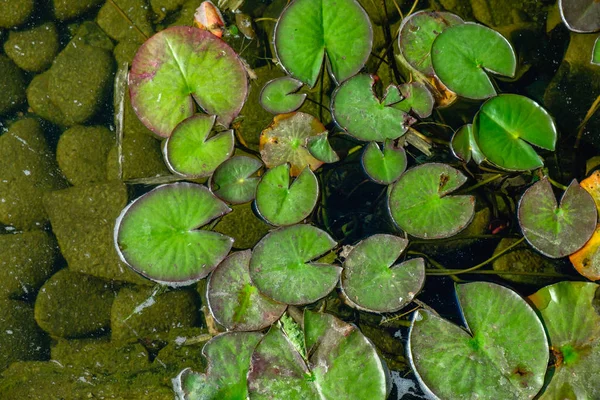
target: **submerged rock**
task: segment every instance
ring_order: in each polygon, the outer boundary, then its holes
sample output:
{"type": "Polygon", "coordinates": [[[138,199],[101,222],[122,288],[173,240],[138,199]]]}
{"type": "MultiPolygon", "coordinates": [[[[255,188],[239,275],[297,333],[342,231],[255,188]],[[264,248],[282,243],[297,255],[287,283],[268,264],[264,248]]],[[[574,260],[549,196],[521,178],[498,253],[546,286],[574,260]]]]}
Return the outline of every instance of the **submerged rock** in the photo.
{"type": "Polygon", "coordinates": [[[54,12],[57,19],[62,20],[68,20],[76,18],[95,8],[100,6],[105,0],[53,0],[54,12]]]}
{"type": "Polygon", "coordinates": [[[98,24],[108,36],[117,41],[121,41],[125,39],[132,39],[142,44],[147,38],[153,34],[153,28],[150,19],[150,13],[146,0],[114,0],[114,2],[127,16],[136,26],[132,25],[121,13],[112,2],[108,1],[103,5],[99,12],[96,20],[98,24]]]}
{"type": "Polygon", "coordinates": [[[34,0],[4,0],[0,2],[0,28],[13,28],[25,23],[34,10],[35,2],[34,0]]]}
{"type": "Polygon", "coordinates": [[[27,99],[29,106],[33,112],[42,118],[55,124],[62,126],[67,125],[64,114],[62,112],[50,99],[48,88],[50,75],[50,71],[45,72],[35,76],[30,83],[27,89],[27,99]]]}
{"type": "Polygon", "coordinates": [[[233,247],[237,249],[246,249],[251,248],[264,236],[268,233],[271,227],[254,214],[252,207],[252,203],[230,206],[233,211],[225,215],[222,218],[216,225],[213,230],[234,238],[234,242],[233,247]]]}
{"type": "MultiPolygon", "coordinates": [[[[503,255],[494,261],[492,265],[494,271],[501,272],[517,272],[517,274],[502,274],[500,277],[509,281],[520,283],[538,285],[545,285],[551,283],[557,279],[545,277],[526,275],[519,275],[518,272],[535,273],[557,273],[557,265],[553,261],[542,256],[523,243],[511,251],[503,255]]],[[[518,239],[509,239],[505,238],[499,242],[494,252],[494,256],[514,243],[518,239]]]]}
{"type": "Polygon", "coordinates": [[[5,52],[21,69],[32,72],[39,72],[48,68],[51,64],[59,49],[58,33],[53,22],[49,22],[28,30],[20,31],[11,31],[4,45],[5,52]]]}
{"type": "Polygon", "coordinates": [[[21,71],[14,62],[4,55],[0,55],[0,93],[3,93],[0,97],[0,115],[4,114],[21,105],[25,100],[25,82],[24,77],[21,71]]]}

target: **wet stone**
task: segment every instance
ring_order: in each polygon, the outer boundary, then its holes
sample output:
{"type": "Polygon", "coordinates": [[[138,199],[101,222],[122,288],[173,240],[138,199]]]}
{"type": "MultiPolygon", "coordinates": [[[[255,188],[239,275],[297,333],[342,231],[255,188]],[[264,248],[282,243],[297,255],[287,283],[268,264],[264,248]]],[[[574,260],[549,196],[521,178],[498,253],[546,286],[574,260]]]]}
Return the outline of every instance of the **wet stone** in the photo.
{"type": "Polygon", "coordinates": [[[14,28],[26,22],[34,10],[35,2],[34,0],[2,0],[0,3],[0,28],[14,28]]]}
{"type": "Polygon", "coordinates": [[[4,44],[4,51],[17,65],[21,69],[32,72],[40,72],[48,68],[51,64],[59,49],[58,33],[55,26],[51,21],[28,30],[20,31],[11,31],[8,36],[7,40],[4,44]]]}
{"type": "Polygon", "coordinates": [[[76,18],[100,6],[105,0],[53,0],[54,13],[57,19],[62,20],[68,20],[76,18]]]}
{"type": "Polygon", "coordinates": [[[64,114],[61,111],[50,99],[48,91],[48,85],[51,72],[47,71],[35,76],[31,81],[27,89],[27,99],[29,106],[33,112],[42,118],[48,121],[61,126],[66,125],[64,114]]]}
{"type": "Polygon", "coordinates": [[[230,206],[232,211],[222,217],[213,230],[234,238],[234,242],[233,247],[237,249],[245,249],[252,248],[264,236],[268,233],[271,227],[254,214],[251,202],[243,204],[230,206]]]}
{"type": "MultiPolygon", "coordinates": [[[[156,16],[156,21],[162,21],[167,15],[176,11],[184,4],[186,0],[150,0],[150,5],[152,9],[156,16]]],[[[188,25],[190,25],[192,21],[190,19],[188,25]]]]}
{"type": "Polygon", "coordinates": [[[3,55],[0,55],[0,93],[3,93],[0,97],[0,115],[4,114],[21,105],[25,100],[25,82],[23,74],[16,64],[7,57],[3,55]]]}
{"type": "Polygon", "coordinates": [[[116,60],[118,65],[120,65],[126,62],[131,65],[133,59],[136,53],[140,46],[140,44],[137,40],[131,39],[124,39],[117,44],[114,49],[113,54],[116,60]]]}
{"type": "Polygon", "coordinates": [[[98,14],[96,20],[98,24],[108,36],[117,41],[121,41],[125,39],[131,39],[136,41],[142,43],[153,34],[153,30],[150,18],[149,8],[146,0],[113,0],[135,25],[135,27],[127,21],[119,11],[112,3],[108,1],[103,5],[98,14]]]}

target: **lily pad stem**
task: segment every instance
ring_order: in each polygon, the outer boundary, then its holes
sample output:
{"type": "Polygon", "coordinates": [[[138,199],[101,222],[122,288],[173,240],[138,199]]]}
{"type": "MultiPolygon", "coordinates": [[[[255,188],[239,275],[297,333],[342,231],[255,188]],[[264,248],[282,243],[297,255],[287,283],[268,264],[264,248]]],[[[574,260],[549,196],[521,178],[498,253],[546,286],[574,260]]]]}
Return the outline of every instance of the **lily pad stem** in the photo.
{"type": "Polygon", "coordinates": [[[575,149],[579,148],[580,141],[582,136],[584,127],[600,106],[600,96],[598,96],[592,104],[588,111],[587,112],[583,120],[578,127],[578,130],[576,140],[574,146],[575,149]]]}
{"type": "Polygon", "coordinates": [[[457,194],[461,194],[468,193],[478,188],[494,181],[502,177],[504,175],[502,174],[496,174],[475,184],[465,189],[458,192],[457,193],[457,194]]]}
{"type": "Polygon", "coordinates": [[[410,326],[410,321],[398,321],[401,318],[421,308],[421,307],[422,306],[418,305],[417,306],[413,308],[408,311],[403,312],[400,314],[387,318],[384,317],[379,323],[379,326],[392,322],[397,321],[397,323],[397,324],[405,326],[410,326]]]}
{"type": "Polygon", "coordinates": [[[563,185],[549,177],[547,177],[548,181],[554,186],[557,188],[562,190],[565,191],[567,190],[567,186],[563,185]]]}
{"type": "Polygon", "coordinates": [[[278,19],[267,17],[263,17],[261,18],[254,19],[254,22],[267,21],[278,23],[278,19]]]}
{"type": "MultiPolygon", "coordinates": [[[[407,251],[407,254],[414,255],[416,255],[424,258],[432,265],[438,269],[431,269],[428,271],[448,271],[450,270],[446,268],[435,260],[433,259],[429,256],[427,254],[415,251],[407,251]]],[[[460,283],[464,281],[460,279],[454,275],[450,275],[451,279],[455,282],[460,283]]]]}

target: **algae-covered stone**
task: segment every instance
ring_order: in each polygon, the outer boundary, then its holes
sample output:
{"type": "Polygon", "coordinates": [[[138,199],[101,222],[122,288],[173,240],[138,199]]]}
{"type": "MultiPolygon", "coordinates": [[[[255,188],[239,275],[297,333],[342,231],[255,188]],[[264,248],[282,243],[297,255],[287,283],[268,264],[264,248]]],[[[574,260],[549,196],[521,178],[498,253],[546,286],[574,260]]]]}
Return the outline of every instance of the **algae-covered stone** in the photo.
{"type": "Polygon", "coordinates": [[[153,28],[150,19],[150,14],[146,0],[114,0],[114,2],[108,1],[103,5],[98,14],[96,20],[99,26],[113,39],[119,41],[129,38],[133,39],[142,44],[147,38],[153,34],[153,28]],[[127,20],[115,6],[116,4],[128,18],[127,20]],[[131,25],[130,21],[134,22],[131,25]]]}
{"type": "Polygon", "coordinates": [[[45,282],[38,294],[35,304],[35,318],[39,326],[51,335],[65,338],[78,337],[98,332],[107,332],[110,325],[110,310],[115,297],[115,291],[107,281],[88,275],[75,272],[68,269],[62,269],[45,282]]]}
{"type": "Polygon", "coordinates": [[[48,148],[39,121],[30,117],[17,121],[10,126],[8,132],[0,136],[0,223],[13,226],[21,230],[25,230],[40,226],[48,220],[47,215],[42,206],[42,197],[45,192],[64,187],[65,183],[57,167],[54,156],[48,148]]]}
{"type": "MultiPolygon", "coordinates": [[[[48,341],[46,336],[38,327],[35,322],[33,308],[25,302],[0,298],[0,373],[12,363],[21,360],[39,360],[47,358],[49,351],[48,341]]],[[[3,397],[0,391],[0,398],[7,399],[7,397],[3,397]]]]}
{"type": "Polygon", "coordinates": [[[182,370],[189,367],[197,371],[205,369],[206,361],[202,355],[202,349],[204,345],[212,336],[208,334],[206,328],[200,328],[194,327],[192,328],[174,329],[169,332],[169,337],[166,345],[158,353],[154,362],[164,364],[170,366],[177,370],[182,370]]]}
{"type": "Polygon", "coordinates": [[[140,44],[137,40],[131,39],[124,39],[117,44],[114,49],[113,54],[116,60],[118,65],[120,65],[126,62],[130,65],[132,64],[132,61],[136,53],[140,46],[140,44]]]}
{"type": "Polygon", "coordinates": [[[200,321],[197,304],[198,300],[196,292],[188,290],[178,290],[161,293],[153,287],[125,287],[120,290],[114,303],[111,314],[112,341],[121,341],[129,339],[141,339],[147,336],[152,336],[157,332],[165,332],[174,328],[190,327],[197,326],[200,321]]]}
{"type": "Polygon", "coordinates": [[[95,22],[91,21],[85,21],[78,25],[72,38],[70,44],[77,46],[85,45],[95,47],[109,51],[114,50],[114,45],[112,41],[105,31],[95,22]]]}
{"type": "MultiPolygon", "coordinates": [[[[557,264],[552,260],[546,258],[534,251],[526,244],[523,243],[495,260],[492,265],[494,270],[500,272],[517,272],[516,274],[503,274],[499,277],[513,282],[538,285],[544,285],[552,283],[555,279],[541,276],[519,275],[518,272],[532,273],[557,273],[557,264]]],[[[494,252],[494,256],[507,248],[515,243],[517,239],[512,239],[504,238],[498,244],[494,252]]]]}
{"type": "Polygon", "coordinates": [[[150,0],[150,4],[153,11],[156,15],[156,21],[162,21],[166,15],[178,10],[187,0],[150,0]]]}
{"type": "Polygon", "coordinates": [[[0,28],[13,28],[25,23],[34,10],[35,2],[34,0],[0,0],[0,28]]]}
{"type": "Polygon", "coordinates": [[[61,110],[51,101],[49,94],[48,87],[50,75],[50,71],[46,71],[43,73],[35,76],[30,83],[27,89],[27,99],[29,106],[34,113],[46,120],[58,125],[66,125],[65,117],[61,110]]]}
{"type": "Polygon", "coordinates": [[[0,55],[0,115],[4,114],[21,105],[25,100],[25,82],[23,74],[13,61],[4,55],[0,55]]]}
{"type": "Polygon", "coordinates": [[[57,147],[57,160],[60,168],[65,176],[71,184],[76,185],[101,182],[106,180],[106,166],[107,156],[114,143],[114,135],[108,128],[101,126],[82,126],[78,125],[71,128],[64,132],[60,137],[57,147]]]}
{"type": "Polygon", "coordinates": [[[67,20],[76,18],[95,8],[99,7],[105,0],[53,0],[54,9],[54,13],[57,19],[62,20],[67,20]]]}
{"type": "Polygon", "coordinates": [[[222,217],[213,230],[234,238],[234,248],[241,249],[245,249],[252,248],[262,237],[268,233],[270,226],[255,215],[252,209],[252,203],[230,206],[233,211],[222,217]]]}
{"type": "Polygon", "coordinates": [[[21,69],[32,72],[39,72],[48,68],[52,62],[58,51],[59,47],[58,34],[54,23],[48,22],[32,29],[21,31],[11,31],[4,45],[5,52],[21,69]]]}
{"type": "Polygon", "coordinates": [[[0,235],[0,281],[0,297],[21,297],[37,291],[48,277],[52,274],[58,250],[55,238],[47,232],[41,231],[30,231],[21,233],[0,235]]]}

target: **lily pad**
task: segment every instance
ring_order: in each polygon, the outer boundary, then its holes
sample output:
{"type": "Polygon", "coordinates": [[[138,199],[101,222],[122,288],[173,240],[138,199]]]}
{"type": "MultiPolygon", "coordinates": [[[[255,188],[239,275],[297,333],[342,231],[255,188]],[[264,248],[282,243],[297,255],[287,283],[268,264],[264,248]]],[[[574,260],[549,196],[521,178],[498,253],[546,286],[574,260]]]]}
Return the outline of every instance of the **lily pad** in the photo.
{"type": "Polygon", "coordinates": [[[554,150],[557,138],[557,130],[552,117],[536,102],[526,97],[513,94],[502,94],[491,99],[484,103],[475,117],[473,125],[473,134],[478,147],[485,157],[492,163],[502,168],[510,170],[530,170],[543,166],[543,159],[539,156],[531,145],[532,144],[547,150],[554,150]]]}
{"type": "Polygon", "coordinates": [[[275,27],[274,41],[277,57],[288,74],[312,87],[316,83],[326,54],[330,71],[334,79],[339,83],[354,75],[364,66],[371,52],[373,37],[372,27],[368,15],[356,0],[293,0],[283,11],[275,27]]]}
{"type": "Polygon", "coordinates": [[[450,196],[450,194],[464,184],[467,178],[458,170],[445,164],[435,163],[428,163],[413,168],[404,173],[394,185],[389,196],[389,207],[391,216],[398,226],[407,233],[416,237],[428,239],[446,238],[458,233],[468,225],[472,219],[474,214],[475,198],[470,195],[460,195],[450,196]]]}
{"type": "Polygon", "coordinates": [[[290,77],[281,77],[267,82],[260,93],[260,102],[264,109],[271,113],[276,114],[290,113],[297,110],[305,101],[307,94],[305,93],[301,94],[295,93],[303,84],[302,82],[290,77]]]}
{"type": "Polygon", "coordinates": [[[591,63],[595,64],[596,65],[600,65],[600,36],[599,36],[594,45],[591,63]]]}
{"type": "Polygon", "coordinates": [[[465,322],[465,328],[459,327],[427,310],[419,310],[414,314],[409,335],[408,351],[411,364],[421,383],[440,399],[532,399],[542,387],[549,357],[548,343],[542,324],[532,307],[514,291],[496,284],[487,282],[474,282],[456,286],[456,291],[465,322]]]}
{"type": "Polygon", "coordinates": [[[229,130],[215,135],[207,140],[217,117],[198,114],[183,121],[175,127],[170,137],[165,141],[164,148],[165,161],[170,170],[177,174],[192,178],[206,177],[211,175],[215,169],[233,154],[235,141],[233,130],[229,130]]]}
{"type": "Polygon", "coordinates": [[[308,141],[308,148],[311,155],[320,161],[327,163],[333,163],[339,161],[339,157],[333,149],[330,144],[328,138],[328,133],[324,132],[315,136],[310,137],[308,141]]]}
{"type": "Polygon", "coordinates": [[[558,399],[593,399],[600,398],[600,387],[598,383],[600,360],[600,317],[598,309],[599,288],[598,284],[583,282],[560,282],[541,289],[529,297],[540,313],[548,334],[550,345],[556,361],[551,369],[552,373],[549,384],[540,398],[541,400],[558,399]]]}
{"type": "Polygon", "coordinates": [[[312,303],[328,294],[337,284],[341,271],[339,266],[311,262],[335,247],[336,243],[326,232],[310,225],[296,225],[275,230],[267,235],[254,247],[250,264],[250,275],[252,280],[261,292],[272,299],[282,303],[299,305],[312,303]]]}
{"type": "Polygon", "coordinates": [[[446,87],[461,96],[474,99],[484,99],[496,95],[496,91],[487,73],[488,72],[504,76],[513,77],[516,70],[516,59],[514,51],[510,43],[499,33],[482,25],[469,22],[448,27],[434,41],[431,53],[433,67],[437,76],[446,87]]]}
{"type": "Polygon", "coordinates": [[[173,381],[174,390],[178,399],[185,400],[242,399],[248,398],[247,381],[246,376],[250,366],[250,359],[255,348],[263,336],[262,334],[253,332],[227,332],[214,337],[204,345],[202,353],[208,360],[208,367],[206,373],[197,373],[188,368],[184,369],[173,381]]]}
{"type": "Polygon", "coordinates": [[[261,330],[269,326],[278,320],[286,309],[286,305],[271,300],[258,291],[251,281],[249,271],[249,265],[252,251],[247,250],[231,254],[211,273],[207,287],[208,305],[213,316],[219,323],[229,330],[250,331],[261,330]]]}
{"type": "Polygon", "coordinates": [[[406,153],[403,147],[396,147],[391,140],[386,140],[382,153],[377,143],[371,141],[363,153],[361,161],[364,169],[369,178],[378,183],[385,185],[389,185],[399,179],[406,169],[407,165],[407,160],[406,153]]]}
{"type": "Polygon", "coordinates": [[[399,89],[403,98],[400,102],[396,103],[394,107],[407,113],[411,112],[422,118],[426,118],[430,116],[433,110],[435,101],[432,94],[427,87],[422,82],[414,82],[406,83],[399,86],[399,89]]]}
{"type": "Polygon", "coordinates": [[[571,31],[585,33],[595,32],[600,30],[600,3],[596,0],[559,0],[558,3],[562,20],[571,31]]]}
{"type": "Polygon", "coordinates": [[[383,363],[379,357],[373,344],[354,326],[346,323],[328,314],[315,313],[307,310],[304,313],[304,332],[308,359],[304,359],[281,329],[274,325],[257,347],[252,357],[252,363],[248,376],[248,388],[250,400],[267,399],[312,400],[333,400],[342,399],[365,400],[384,400],[387,396],[387,374],[383,363]]]}
{"type": "Polygon", "coordinates": [[[594,201],[588,192],[583,189],[574,179],[565,192],[558,206],[550,183],[546,177],[533,185],[524,193],[519,203],[518,216],[520,227],[527,241],[536,249],[548,257],[557,258],[566,256],[580,249],[590,238],[595,230],[597,221],[597,213],[594,201]]]}
{"type": "Polygon", "coordinates": [[[371,75],[359,74],[346,81],[335,90],[332,99],[332,113],[336,123],[348,133],[358,139],[366,141],[377,141],[382,142],[386,139],[395,139],[403,135],[407,129],[406,119],[408,114],[392,106],[402,99],[396,86],[390,85],[383,99],[379,100],[372,89],[376,79],[371,75]]]}
{"type": "Polygon", "coordinates": [[[188,285],[208,275],[227,255],[232,247],[233,239],[221,234],[199,228],[230,211],[227,205],[213,195],[205,186],[183,182],[159,186],[138,198],[125,207],[117,219],[114,234],[115,245],[120,258],[133,270],[154,281],[172,286],[188,285]]]}
{"type": "Polygon", "coordinates": [[[140,120],[153,132],[162,137],[168,137],[177,125],[195,113],[194,99],[207,114],[217,115],[217,123],[227,127],[241,110],[247,95],[247,76],[243,65],[236,53],[224,42],[209,32],[194,27],[176,26],[161,31],[150,38],[140,47],[133,60],[129,76],[129,84],[132,106],[140,120]]]}
{"type": "Polygon", "coordinates": [[[466,163],[473,159],[476,164],[480,164],[485,160],[485,156],[481,152],[474,138],[472,124],[466,124],[457,130],[452,137],[451,142],[451,150],[456,157],[466,163]]]}
{"type": "Polygon", "coordinates": [[[408,240],[393,235],[383,234],[376,234],[365,239],[355,246],[343,263],[342,288],[348,300],[356,307],[363,310],[374,312],[396,312],[412,301],[422,288],[425,280],[425,267],[423,258],[416,258],[393,265],[408,244],[408,240]]]}
{"type": "Polygon", "coordinates": [[[254,158],[246,156],[236,156],[227,160],[218,167],[212,176],[210,186],[212,191],[216,196],[225,201],[232,204],[240,204],[245,203],[254,199],[257,186],[260,178],[253,176],[263,165],[260,161],[254,158]]]}

